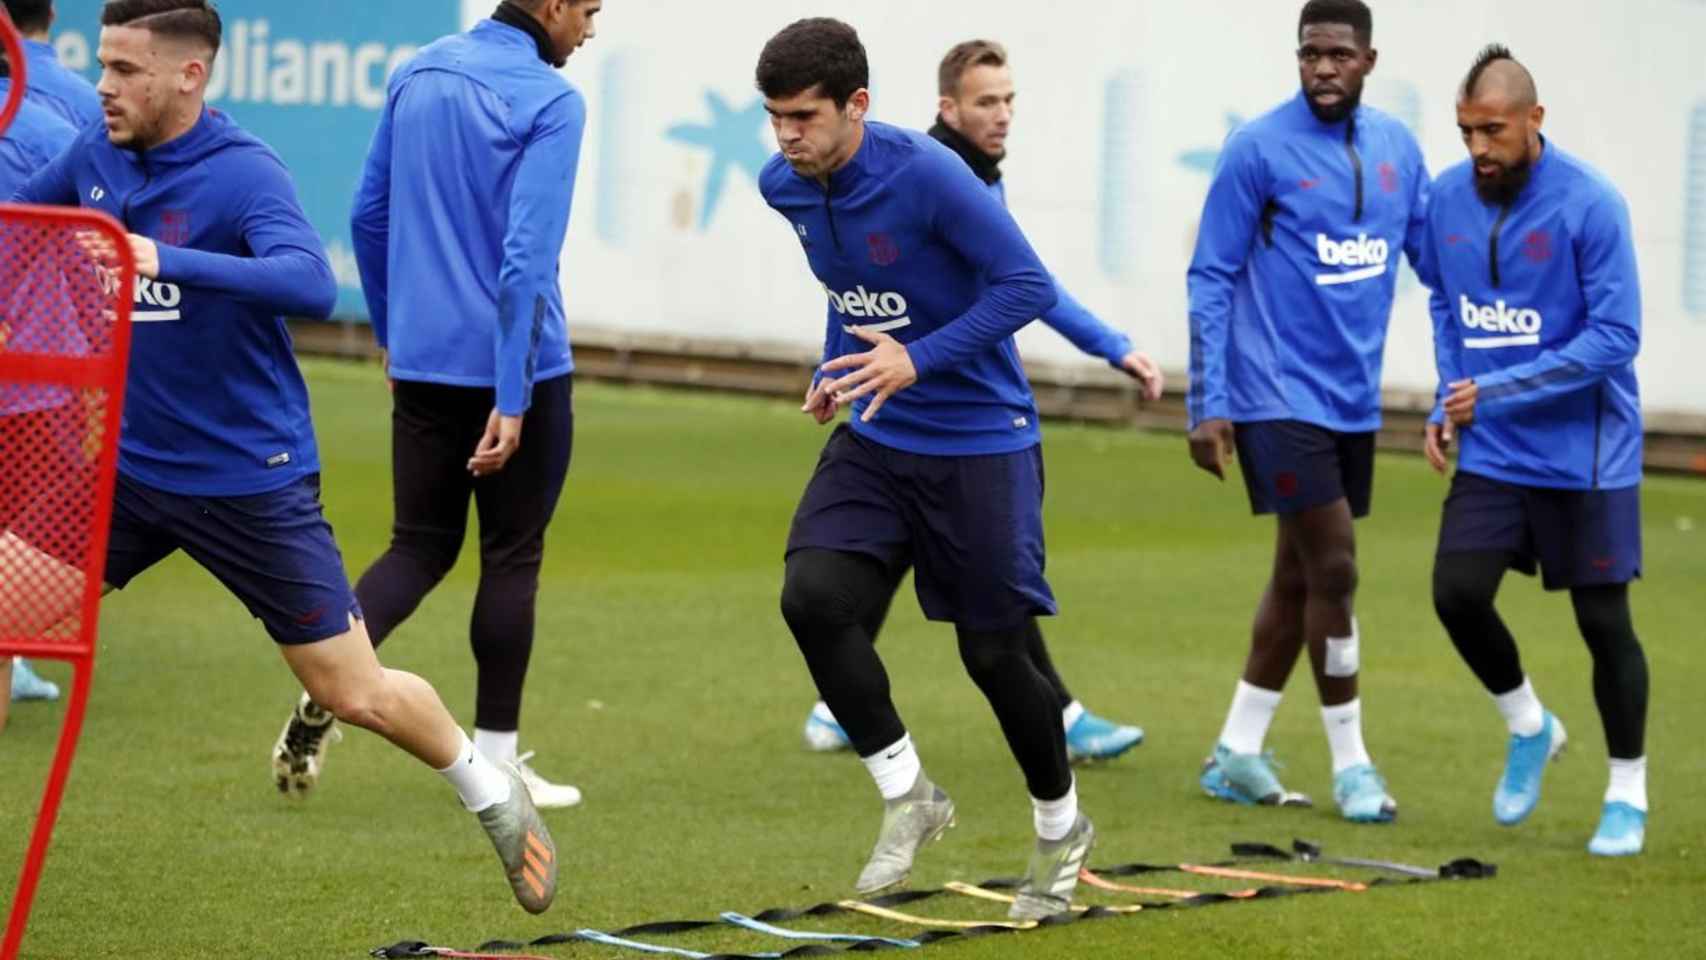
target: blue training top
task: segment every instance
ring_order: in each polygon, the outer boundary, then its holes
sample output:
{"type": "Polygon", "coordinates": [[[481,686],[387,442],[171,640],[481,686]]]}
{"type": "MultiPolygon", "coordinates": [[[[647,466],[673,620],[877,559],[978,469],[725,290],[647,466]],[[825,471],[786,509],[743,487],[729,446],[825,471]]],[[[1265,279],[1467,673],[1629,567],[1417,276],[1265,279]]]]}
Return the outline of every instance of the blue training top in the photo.
{"type": "Polygon", "coordinates": [[[104,125],[104,113],[101,99],[94,86],[88,80],[60,64],[52,44],[40,41],[24,40],[24,46],[29,97],[51,110],[79,130],[92,125],[104,125]]]}
{"type": "MultiPolygon", "coordinates": [[[[1547,141],[1526,185],[1510,207],[1493,206],[1476,195],[1472,165],[1466,161],[1445,171],[1435,184],[1426,237],[1438,276],[1423,275],[1434,289],[1431,300],[1442,401],[1449,383],[1471,377],[1479,387],[1473,423],[1461,430],[1460,469],[1516,484],[1567,489],[1623,488],[1639,483],[1642,470],[1642,421],[1634,362],[1640,346],[1642,304],[1629,212],[1623,197],[1601,174],[1547,141]]],[[[1436,404],[1432,420],[1443,422],[1443,407],[1436,404]]]]}
{"type": "Polygon", "coordinates": [[[958,156],[928,136],[882,123],[866,122],[860,147],[846,165],[830,174],[827,186],[795,172],[780,153],[772,157],[759,176],[763,198],[792,224],[812,270],[829,296],[824,360],[870,350],[870,345],[842,329],[845,324],[886,332],[906,346],[919,377],[916,383],[890,397],[870,424],[859,419],[871,395],[854,402],[852,429],[871,440],[908,452],[932,455],[973,455],[1017,452],[1041,441],[1034,400],[1011,334],[1055,304],[1054,283],[1008,212],[958,156]]]}
{"type": "Polygon", "coordinates": [[[572,365],[558,270],[569,217],[586,114],[584,97],[541,58],[535,38],[513,26],[485,19],[468,32],[437,40],[396,71],[351,214],[354,246],[376,338],[389,352],[390,375],[396,379],[495,389],[498,409],[507,416],[526,413],[536,381],[568,374],[572,365]]]}
{"type": "Polygon", "coordinates": [[[1316,118],[1302,93],[1234,131],[1226,141],[1205,202],[1199,235],[1187,278],[1191,339],[1188,408],[1191,428],[1210,418],[1245,422],[1291,418],[1345,433],[1379,428],[1381,362],[1396,283],[1395,255],[1401,248],[1415,266],[1424,222],[1429,179],[1419,145],[1401,122],[1368,106],[1359,107],[1344,121],[1327,124],[1316,118]]]}
{"type": "Polygon", "coordinates": [[[306,390],[285,324],[286,315],[324,319],[335,306],[336,284],[320,239],[301,209],[289,173],[274,152],[219,111],[204,110],[193,129],[144,153],[114,146],[103,127],[85,127],[71,147],[16,192],[17,201],[99,209],[159,245],[159,278],[136,280],[129,375],[120,444],[120,472],[148,486],[183,495],[238,496],[273,491],[320,470],[306,390]]]}

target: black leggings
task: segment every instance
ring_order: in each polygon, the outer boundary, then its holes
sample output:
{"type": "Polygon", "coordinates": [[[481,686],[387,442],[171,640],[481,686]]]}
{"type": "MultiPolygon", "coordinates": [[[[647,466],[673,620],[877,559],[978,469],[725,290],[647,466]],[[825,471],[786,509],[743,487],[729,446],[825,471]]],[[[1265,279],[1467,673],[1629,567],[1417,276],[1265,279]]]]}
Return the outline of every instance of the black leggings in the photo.
{"type": "Polygon", "coordinates": [[[480,578],[470,625],[471,644],[478,670],[475,726],[502,733],[518,729],[523,687],[534,639],[535,607],[545,534],[566,479],[573,442],[572,380],[566,375],[536,384],[517,452],[500,472],[476,480],[466,468],[493,410],[493,390],[401,381],[395,383],[393,425],[394,528],[389,548],[361,577],[355,588],[373,644],[380,645],[454,566],[465,536],[470,496],[475,502],[480,534],[480,578]]]}
{"type": "MultiPolygon", "coordinates": [[[[861,554],[808,548],[794,553],[787,560],[781,607],[820,693],[862,757],[869,757],[907,733],[892,701],[888,677],[874,646],[874,629],[881,624],[899,579],[879,561],[861,554]]],[[[1057,693],[1032,661],[1031,635],[1040,636],[1032,619],[1024,624],[1005,631],[957,631],[962,662],[992,707],[1013,754],[1025,776],[1031,795],[1044,800],[1063,797],[1072,785],[1057,693]]]]}
{"type": "MultiPolygon", "coordinates": [[[[1593,688],[1611,758],[1634,759],[1644,755],[1644,735],[1649,689],[1648,669],[1644,653],[1632,625],[1626,584],[1575,587],[1570,590],[1576,621],[1593,659],[1593,688]]],[[[1434,608],[1457,649],[1486,689],[1496,695],[1510,692],[1522,684],[1524,675],[1515,641],[1494,607],[1494,598],[1514,555],[1501,550],[1445,554],[1436,558],[1433,579],[1434,608]]]]}

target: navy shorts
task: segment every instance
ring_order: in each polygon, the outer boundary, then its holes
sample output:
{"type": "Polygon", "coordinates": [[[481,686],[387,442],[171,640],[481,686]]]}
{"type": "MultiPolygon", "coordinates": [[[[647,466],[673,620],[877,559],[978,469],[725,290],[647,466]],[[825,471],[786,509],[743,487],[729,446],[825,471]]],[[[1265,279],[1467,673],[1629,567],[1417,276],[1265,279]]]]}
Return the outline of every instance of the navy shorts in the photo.
{"type": "Polygon", "coordinates": [[[793,519],[786,552],[813,548],[866,554],[885,564],[896,575],[912,565],[919,604],[928,618],[979,631],[1010,630],[1034,616],[1055,614],[1057,605],[1044,575],[1045,556],[1042,521],[1044,471],[1040,446],[1005,455],[935,456],[908,453],[862,438],[844,423],[835,430],[825,447],[793,519]]]}
{"type": "Polygon", "coordinates": [[[1372,432],[1346,433],[1295,420],[1273,420],[1235,423],[1235,436],[1241,471],[1254,514],[1294,515],[1346,499],[1353,517],[1365,517],[1370,512],[1376,435],[1372,432]]]}
{"type": "Polygon", "coordinates": [[[1540,570],[1545,590],[1626,583],[1640,576],[1642,557],[1639,486],[1608,490],[1571,490],[1515,485],[1460,470],[1455,476],[1445,502],[1437,554],[1441,558],[1454,553],[1495,551],[1512,553],[1511,567],[1529,576],[1540,570]]]}
{"type": "Polygon", "coordinates": [[[141,573],[180,549],[211,573],[260,620],[276,643],[290,645],[313,643],[348,632],[351,616],[360,617],[360,610],[347,579],[340,552],[321,508],[319,475],[305,477],[280,490],[250,496],[206,497],[176,494],[149,487],[121,474],[117,480],[104,581],[120,590],[141,573]]]}

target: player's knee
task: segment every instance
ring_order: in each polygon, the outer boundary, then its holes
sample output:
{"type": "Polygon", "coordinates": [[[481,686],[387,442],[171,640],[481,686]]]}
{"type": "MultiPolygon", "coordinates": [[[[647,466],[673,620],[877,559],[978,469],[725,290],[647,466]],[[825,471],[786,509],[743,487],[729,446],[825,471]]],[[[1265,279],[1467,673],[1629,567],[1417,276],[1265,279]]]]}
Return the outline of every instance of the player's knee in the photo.
{"type": "Polygon", "coordinates": [[[382,683],[340,683],[319,689],[309,689],[310,698],[340,721],[359,728],[378,731],[385,729],[385,718],[389,713],[389,693],[382,683]]]}
{"type": "Polygon", "coordinates": [[[1354,554],[1347,550],[1337,550],[1317,558],[1308,565],[1306,572],[1308,591],[1313,594],[1339,600],[1347,600],[1354,595],[1357,588],[1359,576],[1354,554]]]}
{"type": "Polygon", "coordinates": [[[1436,563],[1433,574],[1433,602],[1437,616],[1445,623],[1482,618],[1492,610],[1497,582],[1488,582],[1480,577],[1466,575],[1447,563],[1436,563]]]}
{"type": "Polygon", "coordinates": [[[393,532],[391,553],[406,556],[418,566],[422,574],[435,584],[443,579],[453,567],[460,553],[464,537],[462,532],[446,530],[398,529],[393,532]]]}
{"type": "Polygon", "coordinates": [[[1572,599],[1578,626],[1586,642],[1596,655],[1619,652],[1630,648],[1639,649],[1639,644],[1634,632],[1626,589],[1618,587],[1580,589],[1573,592],[1572,599]]]}
{"type": "Polygon", "coordinates": [[[981,632],[959,631],[959,654],[969,675],[981,685],[985,680],[1003,676],[1027,663],[1029,659],[1022,634],[1016,631],[1002,632],[981,632]]]}
{"type": "Polygon", "coordinates": [[[852,583],[844,576],[839,556],[827,551],[801,551],[788,558],[781,598],[781,611],[788,624],[797,631],[815,626],[842,626],[857,623],[863,608],[852,583]]]}

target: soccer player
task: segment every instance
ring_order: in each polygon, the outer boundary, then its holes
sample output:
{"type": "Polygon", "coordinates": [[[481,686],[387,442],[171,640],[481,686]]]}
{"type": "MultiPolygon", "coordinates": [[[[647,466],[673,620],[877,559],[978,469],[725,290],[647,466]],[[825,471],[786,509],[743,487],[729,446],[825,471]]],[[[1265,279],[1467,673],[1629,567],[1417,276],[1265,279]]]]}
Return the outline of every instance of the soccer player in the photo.
{"type": "MultiPolygon", "coordinates": [[[[209,67],[221,45],[222,21],[206,0],[112,0],[103,8],[100,47],[105,128],[91,127],[19,191],[17,200],[99,209],[126,224],[137,265],[133,335],[119,465],[105,573],[109,588],[119,588],[180,548],[211,572],[262,621],[289,666],[315,700],[346,721],[379,734],[443,774],[491,837],[518,901],[531,913],[546,910],[554,896],[557,864],[553,844],[521,780],[477,752],[424,679],[381,667],[374,654],[319,500],[319,463],[305,386],[293,356],[284,315],[327,316],[335,300],[335,283],[319,239],[304,217],[285,167],[268,147],[204,103],[209,67]]],[[[28,633],[51,626],[67,609],[45,623],[4,623],[0,628],[28,633]]]]}
{"type": "MultiPolygon", "coordinates": [[[[376,339],[386,354],[391,385],[395,519],[390,547],[357,582],[356,593],[376,646],[408,617],[457,562],[472,496],[479,516],[481,565],[470,640],[478,669],[474,744],[497,764],[513,764],[540,807],[569,807],[582,800],[578,788],[545,780],[516,752],[522,695],[534,637],[536,599],[545,535],[567,475],[573,436],[571,358],[558,274],[586,115],[585,98],[556,71],[593,32],[603,0],[510,0],[468,32],[430,45],[395,74],[355,201],[351,233],[376,339]]],[[[281,790],[308,791],[316,783],[334,719],[305,695],[294,709],[273,750],[274,777],[281,790]]]]}
{"type": "MultiPolygon", "coordinates": [[[[1006,51],[1000,44],[985,40],[961,42],[947,52],[938,69],[938,117],[928,134],[959,155],[989,190],[1004,206],[1007,198],[1000,168],[1014,112],[1015,89],[1006,51]]],[[[1145,399],[1153,401],[1160,398],[1165,381],[1157,365],[1144,353],[1134,349],[1129,337],[1103,322],[1056,283],[1057,304],[1039,318],[1088,355],[1099,357],[1140,383],[1145,399]]],[[[1115,758],[1143,741],[1144,731],[1138,726],[1114,723],[1087,710],[1070,692],[1058,673],[1039,629],[1031,632],[1027,643],[1034,666],[1051,683],[1061,707],[1070,760],[1102,760],[1115,758]]],[[[844,750],[852,745],[826,704],[819,700],[807,720],[804,733],[806,745],[813,750],[844,750]]]]}
{"type": "Polygon", "coordinates": [[[1441,473],[1453,434],[1462,439],[1459,463],[1445,503],[1433,575],[1434,605],[1457,650],[1493,698],[1510,732],[1506,765],[1493,797],[1493,816],[1504,825],[1520,824],[1538,805],[1545,766],[1565,746],[1565,727],[1542,703],[1523,670],[1515,641],[1494,606],[1504,571],[1541,572],[1545,589],[1569,591],[1579,629],[1593,659],[1593,688],[1610,756],[1610,782],[1589,852],[1605,856],[1634,855],[1643,848],[1647,803],[1644,733],[1649,690],[1647,662],[1632,624],[1628,590],[1642,563],[1639,493],[1642,465],[1642,421],[1634,364],[1641,337],[1641,296],[1629,214],[1624,198],[1601,174],[1541,135],[1544,114],[1530,73],[1501,45],[1483,49],[1460,87],[1456,118],[1471,159],[1444,172],[1434,186],[1426,239],[1438,271],[1431,302],[1441,389],[1427,429],[1426,455],[1441,473]]]}
{"type": "Polygon", "coordinates": [[[886,803],[878,840],[855,886],[864,896],[905,883],[918,849],[952,825],[955,805],[929,778],[891,699],[886,673],[873,644],[874,621],[893,597],[899,571],[911,566],[926,617],[955,624],[963,663],[990,703],[1029,787],[1038,839],[1011,916],[1031,920],[1065,910],[1095,836],[1091,821],[1079,812],[1058,701],[1028,653],[1033,617],[1055,613],[1055,601],[1043,575],[1042,468],[1037,412],[1011,334],[1054,305],[1054,284],[1010,216],[958,157],[926,136],[864,119],[870,103],[868,61],[855,30],[838,20],[816,18],[796,21],[766,43],[755,72],[780,148],[759,177],[762,195],[790,224],[828,298],[825,361],[808,390],[802,411],[826,425],[843,404],[853,407],[853,420],[832,433],[797,509],[787,545],[781,608],[821,695],[845,728],[886,803]]]}
{"type": "MultiPolygon", "coordinates": [[[[0,139],[0,197],[9,197],[35,172],[59,155],[76,137],[77,129],[44,104],[28,97],[0,139]]],[[[0,385],[0,450],[37,448],[43,427],[63,415],[62,408],[76,399],[65,390],[0,385]]],[[[58,700],[59,686],[39,676],[25,659],[0,656],[0,729],[4,728],[9,700],[58,700]]],[[[0,315],[0,349],[50,349],[47,343],[33,343],[35,330],[25,329],[25,319],[10,301],[21,294],[28,297],[18,271],[31,269],[26,265],[8,262],[0,265],[5,274],[6,309],[0,315]]],[[[0,493],[0,535],[9,530],[27,505],[23,493],[44,485],[29,476],[12,477],[13,497],[0,493]]],[[[43,477],[57,462],[52,456],[31,459],[33,477],[43,477]]],[[[0,103],[10,94],[11,80],[5,64],[0,61],[0,103]]],[[[27,80],[34,81],[34,64],[26,66],[27,80]]]]}
{"type": "MultiPolygon", "coordinates": [[[[62,66],[48,39],[55,15],[53,0],[5,0],[7,11],[20,34],[25,55],[26,102],[55,116],[75,130],[103,120],[100,99],[89,81],[62,66]]],[[[13,122],[26,124],[31,131],[17,131],[24,139],[7,148],[6,175],[0,185],[0,196],[9,196],[22,183],[22,179],[42,166],[59,151],[41,153],[43,120],[20,117],[13,122]],[[29,165],[20,167],[16,164],[27,153],[37,154],[29,165]]],[[[25,660],[19,658],[9,683],[0,688],[10,688],[13,699],[58,699],[58,685],[39,677],[25,660]]],[[[58,130],[55,138],[71,139],[58,130]]]]}
{"type": "Polygon", "coordinates": [[[1278,515],[1274,568],[1254,620],[1251,648],[1218,743],[1199,776],[1208,795],[1243,804],[1308,803],[1282,786],[1263,750],[1264,739],[1298,653],[1308,647],[1332,758],[1334,797],[1344,817],[1355,822],[1390,822],[1398,809],[1364,747],[1358,687],[1360,635],[1352,609],[1357,577],[1353,520],[1369,513],[1382,353],[1394,295],[1399,249],[1415,263],[1423,226],[1428,178],[1418,143],[1397,120],[1360,103],[1365,77],[1376,65],[1371,12],[1361,0],[1310,0],[1301,9],[1298,32],[1299,94],[1229,135],[1210,186],[1188,278],[1191,354],[1188,402],[1191,458],[1219,479],[1235,444],[1253,513],[1278,515]]]}
{"type": "Polygon", "coordinates": [[[53,0],[5,0],[6,8],[22,38],[26,62],[28,96],[78,129],[104,122],[103,111],[100,97],[92,84],[60,63],[48,35],[56,16],[53,0]]]}

